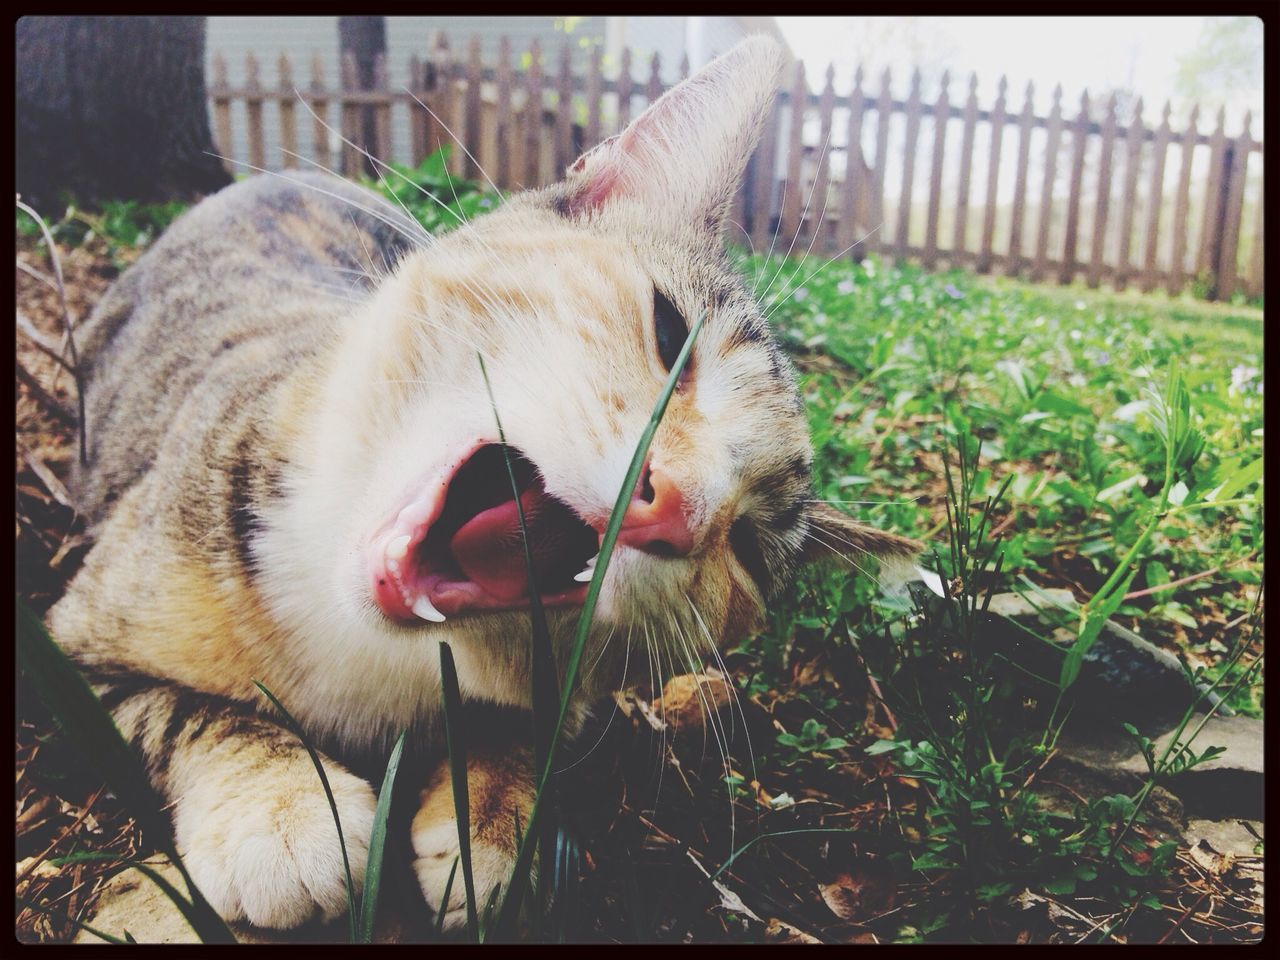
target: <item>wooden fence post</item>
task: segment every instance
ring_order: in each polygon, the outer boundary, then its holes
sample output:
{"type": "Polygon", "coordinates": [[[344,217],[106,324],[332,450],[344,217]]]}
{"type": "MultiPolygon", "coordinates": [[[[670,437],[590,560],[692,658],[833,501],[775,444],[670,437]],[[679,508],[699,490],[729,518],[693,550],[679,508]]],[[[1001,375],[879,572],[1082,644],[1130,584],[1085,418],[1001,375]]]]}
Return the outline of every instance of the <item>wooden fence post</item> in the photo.
{"type": "Polygon", "coordinates": [[[787,151],[788,161],[785,194],[779,229],[783,237],[790,237],[788,254],[798,239],[802,219],[807,215],[807,204],[802,208],[801,199],[803,192],[803,124],[808,92],[803,61],[796,59],[791,93],[787,151]]]}
{"type": "Polygon", "coordinates": [[[541,163],[543,95],[542,87],[541,46],[536,37],[530,47],[530,64],[526,74],[526,88],[527,94],[523,112],[525,163],[522,186],[527,189],[541,186],[541,163]]]}
{"type": "Polygon", "coordinates": [[[992,265],[1000,157],[1002,144],[1006,102],[1007,78],[1002,75],[999,82],[997,98],[991,113],[991,141],[981,249],[976,268],[979,273],[990,272],[992,265]]]}
{"type": "Polygon", "coordinates": [[[282,52],[277,61],[277,68],[279,88],[279,107],[281,131],[282,165],[285,169],[295,168],[297,164],[297,138],[295,108],[296,95],[292,78],[291,64],[287,56],[282,52]]]}
{"type": "Polygon", "coordinates": [[[905,260],[908,252],[912,193],[913,189],[915,155],[917,146],[921,113],[921,75],[918,68],[913,71],[909,93],[905,106],[906,127],[902,185],[900,192],[896,228],[896,259],[900,262],[905,260]]]}
{"type": "Polygon", "coordinates": [[[500,38],[497,74],[497,100],[494,143],[497,163],[495,172],[498,185],[502,190],[512,190],[514,177],[513,156],[514,135],[513,137],[511,104],[512,84],[511,47],[509,38],[504,35],[500,38]]]}
{"type": "Polygon", "coordinates": [[[226,60],[220,52],[213,57],[213,68],[214,78],[211,90],[214,106],[216,136],[218,149],[222,156],[224,168],[234,173],[232,131],[226,60]]]}
{"type": "Polygon", "coordinates": [[[972,171],[972,160],[978,107],[977,100],[977,72],[971,74],[964,111],[957,198],[955,215],[954,236],[952,246],[952,266],[966,257],[970,190],[972,171]]]}
{"type": "Polygon", "coordinates": [[[818,156],[813,189],[813,204],[814,214],[805,233],[808,240],[808,249],[812,250],[816,246],[819,251],[829,251],[829,244],[823,238],[831,236],[827,230],[826,215],[828,207],[830,175],[830,159],[833,152],[831,141],[834,104],[834,67],[829,65],[826,75],[826,81],[819,105],[819,117],[820,125],[818,141],[824,145],[818,156]]]}
{"type": "Polygon", "coordinates": [[[1103,266],[1104,249],[1111,194],[1111,172],[1117,123],[1117,97],[1113,92],[1107,102],[1106,113],[1102,128],[1101,150],[1099,160],[1094,219],[1092,227],[1091,253],[1086,278],[1087,285],[1091,288],[1097,288],[1100,282],[1103,266]]]}
{"type": "Polygon", "coordinates": [[[1086,90],[1081,96],[1080,111],[1073,129],[1073,142],[1068,201],[1065,221],[1063,251],[1058,281],[1064,285],[1071,283],[1077,270],[1079,214],[1085,152],[1089,133],[1089,98],[1086,90]]]}
{"type": "Polygon", "coordinates": [[[1251,145],[1251,112],[1246,112],[1241,133],[1232,143],[1226,167],[1228,174],[1224,179],[1228,184],[1224,190],[1225,202],[1223,208],[1219,257],[1217,261],[1215,292],[1218,298],[1229,300],[1236,292],[1240,240],[1240,230],[1243,213],[1244,189],[1251,145]]]}
{"type": "Polygon", "coordinates": [[[1181,164],[1175,198],[1175,206],[1173,222],[1173,244],[1166,290],[1171,296],[1180,293],[1184,282],[1186,252],[1188,240],[1188,225],[1190,181],[1198,131],[1199,106],[1194,104],[1182,135],[1181,164]]]}
{"type": "Polygon", "coordinates": [[[941,203],[942,171],[945,158],[945,146],[946,130],[950,115],[950,107],[948,94],[950,79],[948,71],[944,71],[940,81],[940,87],[933,113],[933,145],[923,258],[923,265],[930,269],[936,264],[938,249],[938,224],[941,203]]]}
{"type": "Polygon", "coordinates": [[[266,165],[263,120],[263,103],[261,92],[260,72],[258,60],[252,52],[246,55],[246,98],[247,129],[249,144],[249,163],[252,170],[257,171],[265,170],[266,165]]]}
{"type": "Polygon", "coordinates": [[[886,65],[881,78],[881,88],[876,105],[877,117],[876,157],[872,198],[872,229],[878,231],[879,235],[875,241],[869,244],[870,249],[888,250],[891,244],[884,228],[884,194],[890,119],[892,103],[891,98],[891,77],[889,69],[886,65]]]}
{"type": "Polygon", "coordinates": [[[1043,279],[1048,269],[1047,253],[1053,218],[1053,198],[1058,155],[1060,151],[1062,128],[1062,114],[1061,110],[1062,88],[1058,83],[1053,92],[1053,102],[1048,121],[1044,171],[1040,200],[1040,217],[1037,234],[1035,260],[1030,279],[1037,282],[1043,279]]]}
{"type": "Polygon", "coordinates": [[[1144,293],[1150,293],[1156,286],[1157,261],[1159,242],[1159,226],[1164,196],[1163,184],[1170,136],[1170,103],[1166,101],[1163,110],[1161,124],[1157,130],[1152,150],[1152,168],[1148,196],[1148,205],[1146,227],[1146,244],[1141,288],[1144,293]]]}
{"type": "Polygon", "coordinates": [[[1141,162],[1145,129],[1142,122],[1143,101],[1140,97],[1136,103],[1125,141],[1126,151],[1126,163],[1123,187],[1119,242],[1116,258],[1113,286],[1117,290],[1125,290],[1131,271],[1130,257],[1136,201],[1136,191],[1141,162]]]}
{"type": "MultiPolygon", "coordinates": [[[[465,69],[464,118],[461,134],[463,143],[458,146],[459,152],[464,154],[464,176],[470,179],[479,179],[481,172],[478,156],[481,150],[481,79],[482,71],[480,37],[474,34],[469,40],[467,61],[465,69]]],[[[459,126],[455,123],[454,128],[456,132],[459,126]]]]}
{"type": "Polygon", "coordinates": [[[1019,123],[1019,142],[1015,176],[1015,187],[1006,273],[1011,276],[1019,275],[1024,259],[1022,255],[1022,235],[1025,213],[1030,145],[1034,115],[1034,85],[1029,82],[1026,88],[1023,110],[1019,123]]]}
{"type": "MultiPolygon", "coordinates": [[[[1225,133],[1225,108],[1219,108],[1215,128],[1210,137],[1210,163],[1206,184],[1205,199],[1195,271],[1197,278],[1204,278],[1216,269],[1221,239],[1220,235],[1222,206],[1222,195],[1226,178],[1225,174],[1226,156],[1229,145],[1225,133]]],[[[1210,286],[1216,286],[1211,279],[1210,286]]]]}

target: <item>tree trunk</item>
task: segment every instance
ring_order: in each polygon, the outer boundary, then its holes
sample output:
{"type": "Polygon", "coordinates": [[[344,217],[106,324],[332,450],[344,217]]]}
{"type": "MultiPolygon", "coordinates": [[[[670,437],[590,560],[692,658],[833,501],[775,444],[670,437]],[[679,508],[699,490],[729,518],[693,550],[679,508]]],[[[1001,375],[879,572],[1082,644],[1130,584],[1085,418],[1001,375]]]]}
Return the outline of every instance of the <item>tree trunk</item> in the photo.
{"type": "Polygon", "coordinates": [[[64,190],[83,200],[123,199],[156,200],[183,198],[216,190],[231,181],[210,135],[204,76],[205,18],[188,16],[26,16],[16,23],[17,191],[38,206],[50,207],[64,190]]]}
{"type": "MultiPolygon", "coordinates": [[[[364,90],[374,89],[375,81],[375,63],[377,56],[386,52],[386,25],[384,16],[340,16],[338,20],[340,51],[341,59],[350,53],[355,59],[357,89],[364,90]]],[[[361,108],[359,127],[352,137],[360,147],[371,153],[377,149],[375,109],[371,104],[361,108]]],[[[377,176],[376,166],[368,158],[364,158],[363,166],[368,174],[377,176]]],[[[384,161],[388,158],[378,157],[384,161]]]]}

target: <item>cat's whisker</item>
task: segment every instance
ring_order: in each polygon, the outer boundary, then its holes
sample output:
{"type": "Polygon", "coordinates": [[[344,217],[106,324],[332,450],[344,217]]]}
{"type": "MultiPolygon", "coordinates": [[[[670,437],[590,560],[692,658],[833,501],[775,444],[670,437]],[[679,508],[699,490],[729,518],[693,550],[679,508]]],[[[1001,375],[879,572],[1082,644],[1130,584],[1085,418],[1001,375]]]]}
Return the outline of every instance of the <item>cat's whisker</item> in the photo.
{"type": "Polygon", "coordinates": [[[432,239],[415,219],[410,222],[418,230],[417,234],[409,232],[404,224],[391,219],[381,212],[358,203],[350,198],[325,190],[318,186],[251,163],[209,152],[210,155],[229,163],[244,167],[255,172],[265,174],[325,196],[352,207],[388,226],[415,245],[427,246],[432,239]]]}
{"type": "MultiPolygon", "coordinates": [[[[812,253],[813,247],[821,232],[822,225],[828,208],[830,197],[830,190],[823,199],[823,205],[811,232],[811,237],[807,249],[800,261],[801,267],[806,262],[812,253]]],[[[797,228],[797,237],[807,217],[808,204],[804,215],[801,216],[800,224],[797,228]]],[[[772,301],[765,309],[766,320],[771,314],[775,305],[772,301]]],[[[825,154],[830,138],[829,133],[827,140],[824,144],[823,153],[825,154]]],[[[816,189],[817,181],[815,177],[814,189],[816,189]]],[[[818,163],[823,163],[820,155],[818,163]]],[[[774,297],[782,296],[781,292],[774,297]]]]}
{"type": "MultiPolygon", "coordinates": [[[[769,285],[759,299],[763,300],[767,297],[783,267],[790,257],[800,233],[807,218],[817,184],[816,176],[810,187],[808,196],[791,241],[775,274],[769,285]]],[[[830,132],[829,130],[817,163],[821,164],[830,142],[830,132]]]]}
{"type": "MultiPolygon", "coordinates": [[[[613,709],[599,738],[588,750],[570,764],[553,772],[557,775],[562,774],[572,769],[587,759],[601,745],[610,730],[614,717],[619,713],[619,705],[615,698],[613,709]]],[[[629,628],[627,636],[627,642],[621,679],[617,685],[618,689],[626,689],[626,681],[628,673],[631,645],[631,632],[629,628]]],[[[584,675],[584,679],[592,672],[588,670],[584,675]]],[[[611,630],[609,638],[611,641],[614,631],[611,630]]],[[[599,663],[598,657],[595,663],[599,663]]]]}
{"type": "MultiPolygon", "coordinates": [[[[850,564],[860,574],[867,577],[882,590],[886,589],[886,584],[875,574],[855,560],[851,554],[847,554],[834,547],[820,536],[816,531],[811,530],[806,533],[807,537],[820,544],[850,564]]],[[[830,531],[823,531],[839,542],[845,544],[855,551],[866,554],[857,545],[830,531]]]]}
{"type": "MultiPolygon", "coordinates": [[[[869,230],[864,236],[833,256],[802,281],[796,289],[803,287],[821,272],[837,260],[843,258],[857,246],[867,240],[884,225],[884,220],[879,225],[869,230]]],[[[769,316],[775,311],[778,305],[775,305],[769,316]]]]}
{"type": "MultiPolygon", "coordinates": [[[[404,91],[423,109],[427,112],[429,116],[455,140],[468,158],[472,161],[493,190],[501,196],[502,192],[490,177],[476,158],[468,149],[461,139],[434,113],[429,106],[418,98],[408,87],[403,87],[404,91]]],[[[439,138],[437,144],[439,148],[439,138]]]]}
{"type": "Polygon", "coordinates": [[[803,500],[800,502],[809,503],[844,504],[879,505],[888,504],[902,504],[915,503],[922,499],[922,495],[910,498],[886,500],[854,500],[824,499],[816,498],[803,500]]]}

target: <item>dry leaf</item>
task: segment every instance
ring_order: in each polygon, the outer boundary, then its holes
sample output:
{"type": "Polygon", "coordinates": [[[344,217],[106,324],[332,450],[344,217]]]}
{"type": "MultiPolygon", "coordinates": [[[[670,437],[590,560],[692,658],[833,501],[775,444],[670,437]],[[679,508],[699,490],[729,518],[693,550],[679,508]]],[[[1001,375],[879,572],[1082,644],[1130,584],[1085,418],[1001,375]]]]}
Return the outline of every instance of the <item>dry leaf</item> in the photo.
{"type": "Polygon", "coordinates": [[[819,889],[825,903],[832,912],[842,920],[848,921],[872,915],[892,906],[896,894],[889,871],[864,863],[838,875],[829,882],[819,884],[819,889]]]}
{"type": "Polygon", "coordinates": [[[1206,840],[1202,838],[1189,852],[1191,857],[1195,864],[1211,876],[1219,877],[1230,871],[1234,863],[1235,857],[1230,853],[1220,853],[1206,840]]]}
{"type": "Polygon", "coordinates": [[[766,925],[765,938],[769,943],[792,944],[818,944],[822,941],[794,927],[775,918],[771,918],[766,925]]]}

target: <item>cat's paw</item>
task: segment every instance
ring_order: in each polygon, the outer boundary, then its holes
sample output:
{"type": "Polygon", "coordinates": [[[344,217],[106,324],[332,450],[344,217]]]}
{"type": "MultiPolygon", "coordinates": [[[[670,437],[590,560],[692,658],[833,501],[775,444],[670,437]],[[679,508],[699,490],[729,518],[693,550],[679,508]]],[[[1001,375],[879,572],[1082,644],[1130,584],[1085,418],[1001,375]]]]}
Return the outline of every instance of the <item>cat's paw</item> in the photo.
{"type": "MultiPolygon", "coordinates": [[[[263,776],[202,780],[182,796],[175,811],[175,839],[191,876],[211,905],[228,921],[245,920],[258,927],[289,930],[317,917],[330,920],[347,911],[346,872],[331,809],[313,766],[305,755],[284,769],[258,770],[263,776]]],[[[372,786],[330,762],[324,763],[339,814],[356,893],[361,887],[376,803],[372,786]]]]}
{"type": "MultiPolygon", "coordinates": [[[[459,855],[458,835],[456,821],[451,819],[429,821],[421,815],[413,822],[412,841],[415,857],[413,866],[427,903],[437,915],[444,909],[443,930],[457,930],[465,926],[467,919],[465,888],[460,861],[454,875],[447,903],[443,903],[446,885],[459,855]]],[[[497,847],[473,836],[471,846],[471,859],[477,903],[477,913],[482,914],[495,887],[500,887],[499,898],[504,894],[514,863],[514,850],[497,847]]]]}

